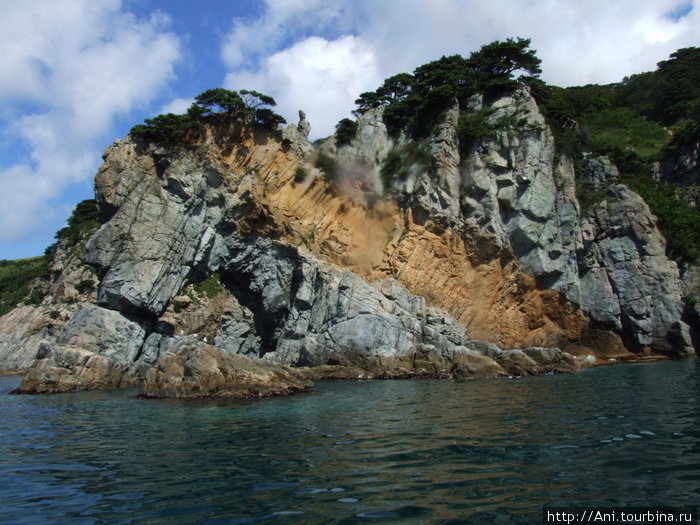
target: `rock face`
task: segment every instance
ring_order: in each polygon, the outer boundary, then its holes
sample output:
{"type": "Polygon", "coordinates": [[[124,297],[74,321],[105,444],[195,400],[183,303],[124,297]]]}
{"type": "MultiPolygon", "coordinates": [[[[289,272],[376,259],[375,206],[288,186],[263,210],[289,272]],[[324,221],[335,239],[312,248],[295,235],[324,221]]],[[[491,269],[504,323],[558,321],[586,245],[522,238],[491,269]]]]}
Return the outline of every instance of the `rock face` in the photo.
{"type": "Polygon", "coordinates": [[[599,191],[604,189],[612,183],[617,183],[619,172],[617,168],[606,155],[598,158],[587,158],[588,178],[593,184],[594,188],[599,191]]]}
{"type": "Polygon", "coordinates": [[[44,290],[45,296],[41,304],[35,307],[27,305],[19,306],[0,318],[0,374],[24,372],[33,364],[42,341],[56,339],[66,324],[81,307],[94,302],[96,296],[97,280],[94,269],[84,264],[77,256],[79,250],[77,246],[67,246],[66,241],[59,241],[50,268],[49,280],[36,283],[38,287],[44,290]]]}
{"type": "Polygon", "coordinates": [[[219,397],[250,398],[286,395],[309,390],[314,384],[299,372],[285,367],[267,362],[263,363],[240,355],[225,353],[210,345],[197,341],[182,339],[174,342],[159,358],[156,367],[150,369],[146,375],[142,397],[219,397]]]}
{"type": "Polygon", "coordinates": [[[687,187],[695,185],[700,185],[700,135],[698,135],[694,141],[670,155],[661,162],[660,169],[661,178],[665,181],[675,183],[682,187],[687,187]]]}
{"type": "Polygon", "coordinates": [[[609,190],[607,200],[595,209],[584,238],[582,288],[585,308],[595,313],[596,319],[613,323],[627,335],[629,344],[638,347],[651,346],[658,352],[681,356],[694,355],[688,327],[681,319],[684,308],[678,267],[664,256],[664,242],[655,226],[655,221],[644,201],[625,186],[617,185],[609,190]]]}
{"type": "Polygon", "coordinates": [[[42,341],[48,338],[55,337],[57,331],[55,326],[49,318],[45,309],[26,305],[19,306],[0,318],[0,373],[15,373],[22,372],[31,366],[35,359],[42,341]]]}
{"type": "MultiPolygon", "coordinates": [[[[479,98],[469,102],[472,111],[483,112],[494,131],[491,138],[460,146],[458,134],[459,107],[452,108],[423,145],[431,161],[410,165],[406,176],[386,187],[380,175],[384,158],[410,143],[406,137],[389,138],[378,108],[360,117],[356,140],[339,148],[331,138],[320,148],[339,159],[339,172],[330,185],[313,165],[314,147],[307,141],[308,125],[304,117],[277,135],[236,124],[207,130],[206,140],[196,147],[167,149],[126,138],[109,147],[95,181],[96,197],[107,222],[87,242],[81,259],[96,268],[99,281],[95,303],[80,310],[60,332],[39,334],[33,343],[38,357],[20,390],[37,392],[123,386],[144,380],[147,396],[259,396],[288,393],[309,388],[308,377],[458,377],[517,375],[575,370],[591,360],[587,353],[610,356],[611,348],[686,357],[694,352],[689,328],[682,318],[684,309],[678,267],[664,256],[664,242],[644,201],[624,186],[611,185],[605,202],[583,215],[577,200],[573,162],[555,154],[554,139],[530,94],[523,89],[486,107],[479,98]],[[193,282],[212,285],[208,292],[193,292],[193,282]],[[309,176],[296,181],[295,171],[302,166],[309,176]],[[303,376],[287,367],[309,368],[303,376]]],[[[615,167],[598,158],[597,179],[602,187],[615,183],[615,167]]],[[[30,350],[19,360],[29,361],[30,350]]]]}
{"type": "Polygon", "coordinates": [[[496,138],[476,146],[467,160],[468,169],[463,172],[464,182],[460,209],[466,218],[466,224],[473,230],[481,230],[492,238],[491,244],[499,249],[511,251],[521,264],[539,280],[544,287],[557,290],[576,303],[580,301],[577,280],[576,250],[581,241],[579,223],[580,211],[575,195],[575,182],[572,164],[564,159],[555,162],[554,140],[533,100],[526,91],[519,91],[514,96],[502,99],[496,103],[489,118],[492,123],[505,122],[516,122],[496,131],[496,138]]]}

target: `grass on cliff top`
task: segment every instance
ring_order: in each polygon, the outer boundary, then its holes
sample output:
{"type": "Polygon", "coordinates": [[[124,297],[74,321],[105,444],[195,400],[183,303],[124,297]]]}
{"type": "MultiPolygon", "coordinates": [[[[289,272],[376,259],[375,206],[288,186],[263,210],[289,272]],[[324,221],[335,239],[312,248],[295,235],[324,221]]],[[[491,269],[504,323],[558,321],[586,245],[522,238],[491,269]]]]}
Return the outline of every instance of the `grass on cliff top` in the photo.
{"type": "Polygon", "coordinates": [[[48,277],[48,258],[43,256],[24,259],[10,260],[0,260],[0,315],[4,315],[14,308],[18,303],[33,304],[39,304],[43,298],[37,291],[29,296],[31,286],[37,278],[48,277]]]}

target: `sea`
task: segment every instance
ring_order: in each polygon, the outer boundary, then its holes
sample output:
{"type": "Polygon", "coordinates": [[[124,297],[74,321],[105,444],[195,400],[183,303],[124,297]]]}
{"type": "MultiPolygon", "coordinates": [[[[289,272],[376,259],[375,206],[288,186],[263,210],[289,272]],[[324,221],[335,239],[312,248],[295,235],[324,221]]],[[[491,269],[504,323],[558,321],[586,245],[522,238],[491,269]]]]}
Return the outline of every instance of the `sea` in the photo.
{"type": "Polygon", "coordinates": [[[603,507],[698,506],[700,499],[700,359],[604,366],[569,374],[496,380],[450,381],[425,379],[318,383],[313,392],[290,397],[244,401],[222,400],[138,400],[138,389],[36,396],[9,395],[22,378],[0,377],[0,523],[152,524],[347,523],[431,523],[519,524],[542,523],[543,509],[554,507],[603,507]]]}

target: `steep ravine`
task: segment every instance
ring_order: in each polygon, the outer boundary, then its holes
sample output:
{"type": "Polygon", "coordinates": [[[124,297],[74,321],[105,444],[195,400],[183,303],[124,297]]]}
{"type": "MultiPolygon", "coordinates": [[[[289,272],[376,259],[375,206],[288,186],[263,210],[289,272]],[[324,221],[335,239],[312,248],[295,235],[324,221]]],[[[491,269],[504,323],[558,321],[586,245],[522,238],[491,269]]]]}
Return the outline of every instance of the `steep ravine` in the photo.
{"type": "MultiPolygon", "coordinates": [[[[430,166],[413,165],[409,176],[384,189],[379,172],[386,154],[408,141],[389,138],[378,110],[360,117],[356,140],[338,149],[330,138],[320,149],[338,160],[338,172],[329,183],[313,162],[315,151],[306,138],[308,122],[284,129],[285,144],[274,134],[237,123],[208,129],[206,139],[195,147],[167,149],[126,138],[107,148],[95,182],[96,199],[108,220],[87,242],[81,259],[98,269],[97,303],[76,314],[59,335],[45,338],[20,390],[30,392],[119,387],[145,380],[145,395],[189,395],[262,396],[308,389],[313,377],[498,376],[573,370],[591,363],[653,355],[684,357],[694,354],[688,325],[681,320],[684,309],[678,266],[664,256],[664,242],[644,201],[624,186],[612,185],[604,202],[583,214],[575,195],[573,163],[556,154],[554,139],[529,92],[521,90],[488,107],[492,122],[512,122],[489,140],[474,143],[467,154],[461,153],[456,131],[458,108],[454,108],[426,142],[430,152],[430,166]],[[219,279],[211,296],[192,294],[189,284],[215,276],[219,279]],[[299,166],[309,173],[304,180],[294,180],[299,166]]],[[[471,109],[485,109],[478,98],[471,109]]]]}

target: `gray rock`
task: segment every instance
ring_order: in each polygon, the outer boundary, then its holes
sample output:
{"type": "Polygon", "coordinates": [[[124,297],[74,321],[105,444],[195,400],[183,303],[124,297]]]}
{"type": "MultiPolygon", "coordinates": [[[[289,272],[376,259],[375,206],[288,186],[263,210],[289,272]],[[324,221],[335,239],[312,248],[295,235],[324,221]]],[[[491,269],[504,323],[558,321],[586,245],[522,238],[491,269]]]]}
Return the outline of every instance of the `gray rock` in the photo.
{"type": "Polygon", "coordinates": [[[153,331],[145,340],[141,349],[141,352],[138,358],[138,364],[142,372],[143,373],[151,367],[155,366],[161,354],[163,354],[170,346],[172,344],[173,338],[164,335],[153,331]]]}
{"type": "Polygon", "coordinates": [[[143,325],[128,319],[119,312],[94,305],[89,305],[78,312],[65,327],[57,340],[58,344],[63,345],[77,347],[87,351],[107,356],[128,365],[135,361],[144,342],[146,334],[146,330],[143,325]]]}
{"type": "Polygon", "coordinates": [[[297,128],[300,134],[305,137],[308,137],[311,127],[310,123],[306,119],[305,111],[299,110],[299,121],[297,125],[297,128]]]}
{"type": "Polygon", "coordinates": [[[622,184],[609,188],[607,201],[595,208],[593,219],[586,231],[583,251],[582,306],[598,320],[613,323],[620,327],[632,346],[643,347],[648,346],[659,352],[681,356],[689,355],[692,351],[687,338],[681,335],[687,332],[681,319],[683,311],[682,288],[677,265],[665,257],[665,241],[656,228],[656,221],[643,199],[622,184]]]}
{"type": "MultiPolygon", "coordinates": [[[[202,377],[214,377],[210,365],[243,355],[262,357],[266,363],[371,368],[378,374],[398,373],[469,377],[483,373],[529,374],[575,367],[571,357],[553,349],[502,350],[492,343],[471,341],[464,327],[444,311],[431,307],[392,278],[372,282],[283,241],[287,218],[275,216],[258,173],[270,169],[264,182],[275,184],[279,165],[297,165],[315,151],[308,141],[308,124],[300,111],[300,123],[281,130],[288,143],[243,138],[232,129],[218,130],[201,148],[173,149],[145,145],[129,138],[108,148],[95,182],[96,196],[102,211],[111,218],[86,244],[82,257],[99,270],[98,305],[85,308],[75,315],[36,370],[70,370],[61,374],[83,377],[71,370],[120,370],[129,378],[164,372],[163,357],[170,363],[207,362],[202,377]],[[192,326],[205,325],[217,349],[153,328],[183,287],[218,271],[226,289],[217,308],[180,316],[192,326]]],[[[528,90],[522,89],[487,106],[477,97],[467,103],[473,111],[483,111],[496,132],[490,139],[460,146],[457,130],[460,107],[451,107],[427,140],[431,166],[414,165],[407,178],[390,188],[405,208],[405,218],[439,231],[462,235],[475,265],[515,259],[515,271],[531,273],[539,288],[552,288],[585,310],[591,319],[621,333],[628,345],[681,356],[690,355],[693,335],[683,321],[683,294],[676,265],[665,257],[663,239],[655,228],[655,220],[641,198],[623,186],[612,185],[607,200],[583,219],[577,199],[573,161],[556,155],[554,139],[528,90]]],[[[338,148],[331,137],[320,149],[337,156],[343,170],[363,172],[363,191],[381,191],[380,168],[388,152],[407,143],[407,137],[389,138],[380,107],[359,117],[357,135],[351,144],[338,148]]],[[[605,186],[615,181],[614,166],[604,159],[592,159],[595,185],[605,186]]],[[[44,324],[19,361],[29,362],[37,352],[38,341],[50,333],[44,324]]],[[[210,385],[228,385],[218,375],[210,385]]],[[[0,322],[0,353],[4,341],[0,322]]]]}
{"type": "Polygon", "coordinates": [[[517,349],[503,351],[496,360],[499,365],[511,375],[535,375],[538,369],[536,362],[521,350],[517,349]]]}
{"type": "Polygon", "coordinates": [[[313,145],[309,142],[308,137],[311,127],[310,123],[306,119],[305,113],[299,109],[299,122],[296,124],[290,124],[282,130],[282,135],[283,139],[291,143],[291,149],[294,155],[302,159],[311,155],[315,149],[313,145]]]}
{"type": "Polygon", "coordinates": [[[133,368],[122,360],[110,355],[101,354],[77,347],[57,345],[49,342],[42,342],[37,356],[37,360],[24,377],[20,386],[14,393],[31,394],[72,392],[87,390],[104,390],[131,387],[135,385],[138,379],[133,368]]]}
{"type": "Polygon", "coordinates": [[[260,356],[261,339],[258,335],[255,326],[254,314],[251,310],[243,306],[232,296],[227,303],[227,307],[216,335],[214,342],[215,346],[222,351],[250,356],[260,356]]]}
{"type": "Polygon", "coordinates": [[[616,184],[619,176],[619,172],[617,168],[610,160],[608,156],[601,156],[599,157],[590,157],[586,158],[586,162],[588,170],[586,175],[588,180],[593,183],[596,190],[603,190],[612,184],[616,184]]]}
{"type": "Polygon", "coordinates": [[[682,187],[687,187],[695,185],[700,185],[700,141],[696,141],[669,154],[660,164],[659,168],[661,180],[677,184],[682,187]]]}
{"type": "Polygon", "coordinates": [[[37,308],[29,305],[22,305],[12,310],[0,318],[0,373],[9,374],[23,372],[34,363],[41,342],[55,337],[56,327],[53,320],[49,317],[47,309],[42,307],[37,308]]]}

